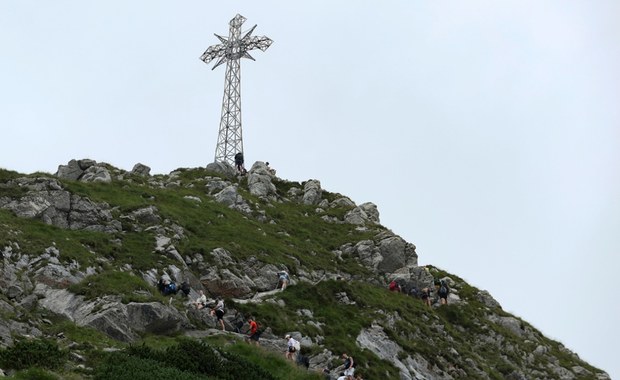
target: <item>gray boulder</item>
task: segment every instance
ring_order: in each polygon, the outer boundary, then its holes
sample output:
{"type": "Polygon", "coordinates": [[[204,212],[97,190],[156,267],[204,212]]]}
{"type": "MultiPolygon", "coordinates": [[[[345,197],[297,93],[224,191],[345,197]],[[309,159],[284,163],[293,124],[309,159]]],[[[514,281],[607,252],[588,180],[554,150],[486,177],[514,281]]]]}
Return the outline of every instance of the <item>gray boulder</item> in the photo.
{"type": "Polygon", "coordinates": [[[147,166],[140,163],[136,163],[131,171],[131,175],[132,174],[143,176],[149,176],[151,168],[147,166]]]}
{"type": "Polygon", "coordinates": [[[91,301],[86,301],[83,296],[78,296],[62,289],[53,289],[43,286],[38,286],[36,291],[38,295],[42,297],[39,302],[40,306],[57,314],[62,315],[73,321],[79,326],[88,326],[96,329],[115,339],[126,342],[133,342],[139,337],[139,333],[168,334],[178,331],[183,327],[189,326],[189,322],[185,316],[169,306],[154,302],[146,303],[130,303],[126,305],[119,302],[116,297],[105,297],[91,301]]]}
{"type": "Polygon", "coordinates": [[[266,164],[257,160],[248,173],[248,188],[251,194],[260,197],[269,197],[275,199],[276,191],[275,185],[271,182],[272,176],[266,164]]]}
{"type": "Polygon", "coordinates": [[[206,166],[206,170],[213,172],[222,174],[229,178],[231,178],[235,177],[236,173],[236,171],[234,167],[227,163],[223,162],[215,162],[211,163],[206,166]]]}
{"type": "Polygon", "coordinates": [[[66,165],[59,165],[56,173],[55,174],[58,178],[72,180],[78,180],[83,173],[84,170],[81,168],[77,160],[72,160],[66,165]]]}
{"type": "Polygon", "coordinates": [[[111,175],[109,171],[105,166],[94,165],[87,168],[79,179],[79,180],[83,182],[95,182],[110,183],[112,180],[111,175]]]}
{"type": "Polygon", "coordinates": [[[304,185],[302,203],[306,205],[314,205],[319,203],[321,199],[322,193],[321,184],[320,186],[320,181],[316,180],[308,180],[304,185]]]}
{"type": "Polygon", "coordinates": [[[379,213],[376,206],[372,202],[368,202],[356,207],[345,214],[344,221],[351,224],[358,225],[364,225],[368,222],[379,223],[379,213]]]}

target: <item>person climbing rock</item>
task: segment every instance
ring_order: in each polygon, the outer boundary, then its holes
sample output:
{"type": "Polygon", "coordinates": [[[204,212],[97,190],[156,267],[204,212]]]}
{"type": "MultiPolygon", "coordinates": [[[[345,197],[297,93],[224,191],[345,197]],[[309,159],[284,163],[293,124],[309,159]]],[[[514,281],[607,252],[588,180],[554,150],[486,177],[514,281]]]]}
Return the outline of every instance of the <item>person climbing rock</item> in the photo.
{"type": "Polygon", "coordinates": [[[280,288],[282,292],[284,290],[285,290],[288,285],[290,281],[290,277],[286,271],[280,271],[276,273],[278,277],[278,282],[276,286],[276,289],[280,288]]]}

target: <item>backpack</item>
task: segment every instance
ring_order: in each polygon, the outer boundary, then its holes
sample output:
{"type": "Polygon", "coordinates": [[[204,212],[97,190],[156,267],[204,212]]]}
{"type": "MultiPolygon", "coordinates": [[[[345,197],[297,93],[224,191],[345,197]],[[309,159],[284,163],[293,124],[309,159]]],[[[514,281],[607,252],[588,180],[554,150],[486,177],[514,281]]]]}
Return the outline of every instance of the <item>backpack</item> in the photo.
{"type": "Polygon", "coordinates": [[[293,345],[296,351],[300,351],[301,347],[300,346],[300,342],[296,340],[294,340],[294,345],[293,345]]]}
{"type": "Polygon", "coordinates": [[[439,293],[444,294],[448,294],[449,290],[449,289],[445,281],[441,280],[440,282],[440,286],[439,293]]]}

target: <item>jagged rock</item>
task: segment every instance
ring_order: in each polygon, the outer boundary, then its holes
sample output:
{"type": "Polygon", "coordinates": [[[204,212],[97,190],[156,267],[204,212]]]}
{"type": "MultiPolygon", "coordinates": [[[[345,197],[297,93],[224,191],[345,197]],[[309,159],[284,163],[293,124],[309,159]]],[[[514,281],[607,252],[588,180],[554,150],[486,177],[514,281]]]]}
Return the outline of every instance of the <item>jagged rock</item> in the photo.
{"type": "Polygon", "coordinates": [[[85,182],[95,182],[110,183],[112,180],[109,170],[105,166],[94,165],[85,170],[79,179],[80,181],[85,182]]]}
{"type": "Polygon", "coordinates": [[[205,186],[208,194],[211,194],[219,192],[232,184],[229,182],[218,179],[214,179],[208,181],[205,186]]]}
{"type": "Polygon", "coordinates": [[[19,305],[25,309],[30,311],[34,309],[37,306],[38,302],[38,298],[36,295],[30,294],[22,299],[19,305]]]}
{"type": "Polygon", "coordinates": [[[6,292],[7,297],[10,299],[14,299],[20,297],[23,293],[23,289],[18,285],[13,285],[9,286],[6,292]]]}
{"type": "Polygon", "coordinates": [[[58,189],[60,186],[56,180],[48,179],[24,180],[23,185],[32,190],[21,198],[3,202],[2,207],[13,211],[17,216],[27,218],[38,218],[46,223],[63,228],[78,229],[86,229],[107,232],[116,232],[121,230],[120,222],[114,221],[106,203],[96,204],[85,198],[71,194],[64,190],[58,189]]]}
{"type": "Polygon", "coordinates": [[[136,210],[131,213],[131,217],[132,217],[139,223],[147,225],[155,225],[161,223],[161,217],[159,216],[157,207],[151,205],[147,207],[136,210]]]}
{"type": "Polygon", "coordinates": [[[365,223],[368,219],[368,217],[362,209],[358,207],[357,207],[352,210],[346,213],[344,217],[344,221],[347,223],[357,225],[364,225],[365,223]]]}
{"type": "Polygon", "coordinates": [[[219,193],[215,194],[215,200],[218,202],[230,207],[243,200],[239,194],[238,195],[237,189],[234,185],[230,185],[219,192],[219,193]]]}
{"type": "Polygon", "coordinates": [[[40,337],[44,334],[37,328],[28,324],[16,321],[0,319],[0,346],[4,347],[12,345],[14,342],[12,337],[19,336],[36,337],[40,337]]]}
{"type": "MultiPolygon", "coordinates": [[[[373,240],[362,240],[357,243],[353,248],[353,253],[359,257],[361,263],[365,266],[371,268],[377,268],[379,264],[383,261],[383,257],[378,250],[373,240]]],[[[345,250],[343,248],[343,253],[345,250]]]]}
{"type": "Polygon", "coordinates": [[[83,173],[84,169],[81,168],[77,160],[70,160],[67,165],[59,165],[56,173],[55,174],[58,178],[72,180],[78,180],[83,173]]]}
{"type": "Polygon", "coordinates": [[[367,217],[369,221],[376,223],[380,223],[378,207],[373,203],[371,202],[367,202],[358,206],[359,208],[363,210],[367,217]]]}
{"type": "Polygon", "coordinates": [[[478,292],[477,297],[479,301],[480,301],[488,307],[491,308],[501,308],[501,306],[498,301],[497,301],[491,296],[489,292],[485,290],[482,290],[478,292]]]}
{"type": "Polygon", "coordinates": [[[415,246],[398,236],[392,236],[379,241],[378,248],[383,260],[378,264],[377,269],[381,272],[389,273],[405,266],[417,266],[417,255],[415,252],[415,246]]]}
{"type": "Polygon", "coordinates": [[[276,188],[272,181],[272,175],[265,163],[258,161],[256,161],[248,173],[248,188],[251,194],[260,197],[275,199],[276,192],[276,188]]]}
{"type": "Polygon", "coordinates": [[[149,176],[151,168],[148,166],[144,165],[140,163],[136,163],[138,164],[135,164],[131,171],[131,175],[132,174],[143,176],[149,176]]]}
{"type": "Polygon", "coordinates": [[[231,257],[229,252],[222,248],[216,248],[211,252],[211,256],[215,259],[215,263],[219,266],[226,266],[232,263],[233,261],[231,257]]]}
{"type": "Polygon", "coordinates": [[[513,317],[503,316],[499,316],[492,314],[488,316],[488,319],[497,324],[507,329],[512,332],[517,336],[522,337],[525,332],[522,327],[522,323],[517,319],[513,317]]]}
{"type": "Polygon", "coordinates": [[[303,195],[302,199],[302,203],[308,205],[314,205],[319,203],[321,199],[322,193],[321,184],[320,186],[320,181],[316,180],[308,180],[304,185],[303,195]]]}
{"type": "Polygon", "coordinates": [[[243,278],[236,275],[229,270],[224,268],[212,268],[200,278],[200,280],[203,286],[212,294],[224,297],[242,297],[246,296],[252,292],[253,282],[249,277],[245,276],[243,278]]]}
{"type": "Polygon", "coordinates": [[[126,342],[132,342],[138,338],[138,333],[148,332],[160,334],[166,334],[176,332],[183,326],[188,326],[189,322],[183,314],[179,314],[174,308],[154,302],[148,303],[130,303],[126,305],[119,302],[113,297],[106,297],[93,301],[86,301],[83,296],[74,295],[66,290],[43,287],[37,287],[37,293],[43,297],[39,302],[40,306],[53,312],[64,316],[75,322],[79,326],[89,326],[105,333],[115,339],[126,342]]]}
{"type": "Polygon", "coordinates": [[[213,162],[215,163],[211,163],[206,166],[206,170],[222,174],[229,178],[231,178],[235,177],[236,173],[236,169],[229,164],[228,163],[220,162],[213,162]]]}
{"type": "Polygon", "coordinates": [[[376,206],[372,203],[368,202],[356,207],[345,214],[344,221],[351,224],[358,225],[364,225],[368,222],[379,223],[379,213],[376,206]]]}
{"type": "MultiPolygon", "coordinates": [[[[351,208],[356,207],[355,203],[350,199],[346,197],[340,197],[329,203],[329,207],[340,207],[351,208]]],[[[325,206],[321,206],[321,204],[318,205],[324,208],[325,208],[325,206]]],[[[323,200],[323,201],[327,202],[327,200],[323,200]]]]}

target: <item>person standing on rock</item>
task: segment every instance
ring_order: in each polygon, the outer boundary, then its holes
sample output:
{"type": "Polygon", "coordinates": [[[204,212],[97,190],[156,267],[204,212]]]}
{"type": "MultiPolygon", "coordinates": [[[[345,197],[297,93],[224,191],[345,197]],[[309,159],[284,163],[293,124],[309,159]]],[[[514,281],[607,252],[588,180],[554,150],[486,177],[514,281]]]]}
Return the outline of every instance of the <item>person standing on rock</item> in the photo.
{"type": "Polygon", "coordinates": [[[244,158],[243,153],[239,152],[234,156],[235,162],[236,167],[238,171],[238,172],[242,174],[246,174],[247,171],[246,170],[244,167],[244,158]]]}
{"type": "Polygon", "coordinates": [[[425,305],[426,305],[429,307],[431,307],[431,302],[430,289],[427,287],[426,287],[422,289],[421,293],[421,297],[425,305]]]}
{"type": "Polygon", "coordinates": [[[442,305],[446,305],[447,303],[447,299],[450,291],[449,287],[447,283],[443,278],[439,282],[438,295],[440,300],[440,304],[442,305]]]}
{"type": "Polygon", "coordinates": [[[216,306],[211,311],[211,315],[215,315],[217,317],[217,321],[221,324],[222,331],[226,331],[224,322],[223,317],[225,313],[224,304],[224,300],[220,297],[218,297],[217,300],[216,306]]]}

